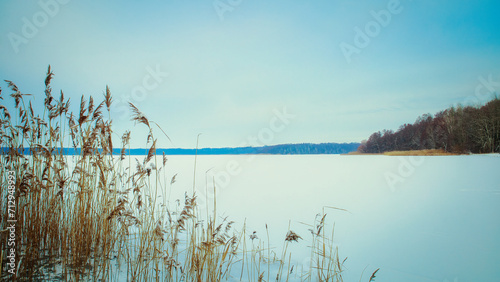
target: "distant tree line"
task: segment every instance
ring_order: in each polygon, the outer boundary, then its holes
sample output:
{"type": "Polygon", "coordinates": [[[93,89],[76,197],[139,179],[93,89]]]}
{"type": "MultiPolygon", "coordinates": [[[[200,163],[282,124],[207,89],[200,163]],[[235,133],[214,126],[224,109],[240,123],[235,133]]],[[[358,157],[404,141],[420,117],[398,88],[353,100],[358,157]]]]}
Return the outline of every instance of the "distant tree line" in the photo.
{"type": "Polygon", "coordinates": [[[285,144],[270,146],[258,147],[255,153],[258,154],[345,154],[351,152],[356,151],[360,144],[361,143],[323,143],[319,144],[305,143],[299,144],[285,144]]]}
{"type": "Polygon", "coordinates": [[[395,133],[391,130],[383,130],[372,134],[367,141],[363,141],[357,151],[364,153],[380,153],[388,151],[398,151],[432,149],[442,149],[449,152],[458,153],[481,153],[500,152],[500,99],[496,97],[481,107],[463,106],[452,107],[438,113],[434,116],[427,114],[421,116],[412,124],[403,124],[395,133]]]}
{"type": "MultiPolygon", "coordinates": [[[[285,144],[268,146],[256,147],[217,148],[184,149],[180,148],[167,148],[169,149],[160,148],[156,149],[156,154],[159,155],[163,154],[170,155],[222,155],[261,154],[344,154],[355,151],[360,145],[360,143],[323,143],[319,144],[305,143],[300,144],[285,144]]],[[[81,148],[55,148],[52,153],[62,153],[66,155],[81,155],[81,148]]],[[[133,148],[131,149],[125,149],[124,153],[127,155],[147,155],[149,150],[146,148],[133,148]]],[[[29,148],[20,148],[18,151],[23,154],[31,154],[35,151],[29,148]]],[[[10,148],[0,147],[0,154],[7,154],[10,148]]],[[[121,148],[115,148],[112,153],[115,155],[120,155],[122,150],[121,148]]],[[[102,148],[97,150],[102,153],[102,148]]]]}

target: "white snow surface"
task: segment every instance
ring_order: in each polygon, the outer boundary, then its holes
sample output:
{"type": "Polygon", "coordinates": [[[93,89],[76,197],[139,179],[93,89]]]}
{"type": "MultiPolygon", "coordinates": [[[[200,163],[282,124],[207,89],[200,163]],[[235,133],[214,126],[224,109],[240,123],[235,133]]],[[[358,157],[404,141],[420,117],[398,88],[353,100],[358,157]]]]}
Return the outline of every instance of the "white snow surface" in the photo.
{"type": "MultiPolygon", "coordinates": [[[[253,230],[267,247],[266,223],[269,227],[271,247],[279,256],[288,227],[304,239],[289,244],[288,251],[292,253],[292,264],[296,271],[290,280],[300,280],[300,269],[307,270],[310,262],[311,226],[316,216],[324,211],[327,215],[326,233],[334,232],[333,240],[339,251],[341,261],[345,259],[343,277],[345,281],[368,281],[372,272],[379,268],[375,281],[450,281],[500,281],[500,159],[498,154],[482,155],[410,157],[406,156],[354,155],[227,155],[198,156],[194,170],[195,156],[169,156],[163,172],[169,184],[172,176],[176,174],[176,181],[167,193],[159,191],[160,203],[169,199],[171,206],[178,199],[183,203],[185,193],[193,193],[193,177],[200,212],[213,210],[214,181],[216,188],[217,217],[235,221],[237,230],[246,222],[247,237],[253,230]]],[[[136,158],[142,162],[144,156],[131,156],[134,167],[136,158]]],[[[239,271],[230,278],[239,281],[239,271]]],[[[161,155],[156,162],[161,163],[161,155]]]]}
{"type": "MultiPolygon", "coordinates": [[[[319,155],[278,155],[198,156],[196,170],[196,192],[202,205],[207,190],[212,191],[214,177],[217,189],[216,195],[217,213],[241,224],[246,220],[248,232],[256,231],[260,239],[267,241],[265,223],[269,226],[271,246],[280,252],[288,227],[305,239],[291,245],[296,269],[309,266],[310,251],[307,247],[312,237],[304,223],[312,224],[316,215],[327,206],[344,209],[349,212],[328,208],[323,210],[327,213],[328,233],[334,228],[334,242],[339,248],[341,260],[346,257],[343,281],[368,281],[372,272],[379,267],[376,281],[498,281],[500,274],[500,161],[497,154],[485,155],[416,157],[319,155]]],[[[170,156],[167,165],[169,173],[178,173],[176,182],[172,187],[172,198],[182,198],[185,191],[192,191],[193,181],[194,156],[170,156]]],[[[209,199],[209,210],[213,201],[209,199]]]]}

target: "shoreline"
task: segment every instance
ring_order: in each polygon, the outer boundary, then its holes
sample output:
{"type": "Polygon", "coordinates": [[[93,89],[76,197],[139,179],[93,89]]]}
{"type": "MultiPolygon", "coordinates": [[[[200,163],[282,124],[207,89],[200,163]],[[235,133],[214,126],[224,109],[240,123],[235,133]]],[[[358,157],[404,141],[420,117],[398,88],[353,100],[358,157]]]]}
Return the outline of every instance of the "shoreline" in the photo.
{"type": "Polygon", "coordinates": [[[445,151],[441,149],[429,149],[425,150],[419,150],[397,151],[392,151],[380,153],[369,153],[351,152],[347,154],[342,154],[345,155],[349,156],[364,155],[373,155],[396,156],[447,156],[470,155],[480,155],[482,154],[477,154],[453,153],[445,151]]]}

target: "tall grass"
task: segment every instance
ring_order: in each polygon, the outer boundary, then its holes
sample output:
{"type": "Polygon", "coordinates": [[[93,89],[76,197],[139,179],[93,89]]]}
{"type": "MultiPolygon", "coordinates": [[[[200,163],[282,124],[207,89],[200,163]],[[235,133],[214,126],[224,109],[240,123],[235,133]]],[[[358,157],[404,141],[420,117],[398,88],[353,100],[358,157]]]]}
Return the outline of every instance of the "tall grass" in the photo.
{"type": "MultiPolygon", "coordinates": [[[[50,84],[54,74],[49,66],[45,82],[45,95],[42,114],[35,112],[30,95],[22,93],[15,83],[7,81],[15,107],[15,112],[10,114],[6,107],[0,105],[0,147],[6,148],[0,156],[4,168],[0,171],[1,185],[1,235],[2,278],[37,280],[43,279],[72,281],[89,280],[116,281],[122,279],[133,281],[208,281],[235,280],[250,281],[289,280],[294,267],[288,248],[288,244],[304,244],[301,237],[291,230],[284,236],[281,257],[272,252],[268,233],[266,242],[247,232],[244,224],[242,230],[235,230],[233,221],[216,217],[216,207],[202,219],[196,195],[186,193],[182,204],[172,205],[167,199],[176,176],[168,180],[165,173],[168,158],[156,155],[156,140],[152,122],[135,106],[131,104],[132,120],[148,129],[147,143],[150,151],[142,160],[136,159],[132,164],[132,156],[126,155],[130,145],[131,132],[127,131],[122,135],[119,156],[114,155],[112,122],[110,110],[113,100],[108,86],[100,103],[96,103],[92,97],[81,97],[78,113],[69,112],[70,102],[62,92],[55,98],[50,84]],[[14,276],[6,272],[7,232],[7,209],[6,205],[7,185],[7,173],[10,169],[16,174],[16,240],[17,268],[14,276]],[[73,156],[65,155],[62,148],[69,145],[79,153],[73,156]],[[23,148],[27,148],[27,154],[23,154],[23,148]]],[[[342,281],[342,267],[337,250],[323,229],[325,217],[323,213],[320,220],[312,225],[311,266],[298,277],[303,280],[342,281]]]]}

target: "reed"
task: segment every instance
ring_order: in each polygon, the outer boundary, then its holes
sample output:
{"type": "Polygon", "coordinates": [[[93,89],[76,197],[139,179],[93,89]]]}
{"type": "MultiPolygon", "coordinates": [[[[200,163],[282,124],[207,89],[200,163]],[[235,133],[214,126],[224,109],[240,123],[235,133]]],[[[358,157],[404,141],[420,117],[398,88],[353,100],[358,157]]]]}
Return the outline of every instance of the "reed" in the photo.
{"type": "MultiPolygon", "coordinates": [[[[75,114],[69,110],[70,102],[61,90],[58,98],[54,97],[51,85],[54,74],[49,66],[45,81],[43,108],[41,115],[34,110],[30,94],[23,94],[15,83],[7,81],[16,110],[11,114],[5,106],[0,105],[0,147],[5,148],[0,156],[4,168],[0,173],[2,183],[0,194],[3,200],[7,196],[7,171],[14,170],[16,177],[16,250],[18,266],[15,275],[5,272],[7,244],[7,208],[4,200],[1,205],[1,278],[36,280],[61,280],[68,281],[91,280],[116,281],[123,279],[130,281],[217,281],[225,280],[262,281],[276,277],[277,281],[288,280],[295,266],[291,264],[292,254],[287,252],[289,244],[304,244],[298,234],[289,230],[285,237],[281,258],[271,257],[268,227],[266,223],[267,242],[261,241],[256,235],[246,231],[246,221],[241,230],[236,230],[233,221],[217,217],[215,198],[212,212],[203,217],[195,193],[186,193],[183,202],[170,203],[170,193],[177,176],[168,179],[165,172],[168,164],[167,156],[156,156],[157,141],[152,125],[159,125],[149,119],[131,102],[132,121],[148,129],[146,143],[149,149],[142,161],[126,153],[130,147],[131,131],[122,134],[118,157],[114,155],[112,120],[110,111],[113,101],[109,86],[105,91],[101,102],[97,103],[93,97],[82,96],[79,102],[79,111],[75,114]],[[65,155],[63,148],[70,146],[78,153],[73,156],[65,155]],[[277,271],[270,267],[279,263],[277,271]]],[[[311,251],[313,258],[310,269],[301,275],[301,280],[342,281],[342,263],[330,237],[324,233],[325,215],[313,225],[311,251]]]]}

